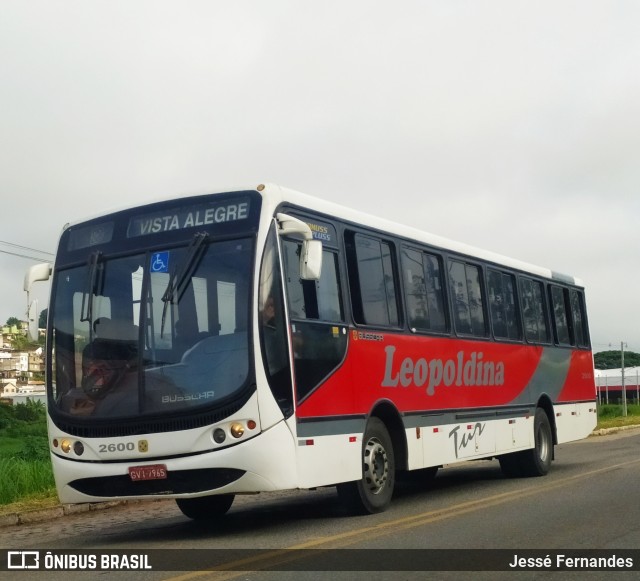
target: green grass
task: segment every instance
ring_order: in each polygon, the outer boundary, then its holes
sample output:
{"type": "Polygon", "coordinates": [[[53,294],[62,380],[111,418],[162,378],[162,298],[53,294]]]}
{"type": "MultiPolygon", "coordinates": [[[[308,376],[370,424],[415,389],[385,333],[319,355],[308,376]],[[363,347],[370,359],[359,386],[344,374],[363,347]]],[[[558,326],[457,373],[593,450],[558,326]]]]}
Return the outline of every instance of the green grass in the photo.
{"type": "Polygon", "coordinates": [[[38,499],[55,497],[55,486],[49,454],[44,405],[30,400],[25,404],[19,404],[15,406],[0,405],[0,507],[34,498],[38,499]]]}
{"type": "Polygon", "coordinates": [[[54,483],[51,462],[47,460],[27,460],[14,457],[15,458],[0,458],[0,473],[2,477],[0,481],[0,505],[9,504],[33,495],[39,495],[53,491],[54,483]]]}
{"type": "Polygon", "coordinates": [[[0,429],[0,458],[12,457],[17,454],[22,450],[24,442],[22,438],[7,436],[0,429]]]}
{"type": "Polygon", "coordinates": [[[598,406],[598,418],[597,429],[602,429],[629,426],[640,425],[640,405],[636,404],[631,404],[627,406],[627,416],[623,416],[623,406],[618,404],[606,404],[598,406]]]}

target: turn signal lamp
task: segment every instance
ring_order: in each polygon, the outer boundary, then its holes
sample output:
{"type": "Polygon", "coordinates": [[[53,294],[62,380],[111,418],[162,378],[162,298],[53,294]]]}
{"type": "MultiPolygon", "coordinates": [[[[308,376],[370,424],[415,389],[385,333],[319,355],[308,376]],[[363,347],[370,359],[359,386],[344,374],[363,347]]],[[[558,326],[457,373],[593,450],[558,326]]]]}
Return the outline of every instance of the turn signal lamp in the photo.
{"type": "Polygon", "coordinates": [[[244,433],[244,427],[241,423],[234,422],[230,427],[230,431],[232,436],[235,438],[240,438],[244,433]]]}

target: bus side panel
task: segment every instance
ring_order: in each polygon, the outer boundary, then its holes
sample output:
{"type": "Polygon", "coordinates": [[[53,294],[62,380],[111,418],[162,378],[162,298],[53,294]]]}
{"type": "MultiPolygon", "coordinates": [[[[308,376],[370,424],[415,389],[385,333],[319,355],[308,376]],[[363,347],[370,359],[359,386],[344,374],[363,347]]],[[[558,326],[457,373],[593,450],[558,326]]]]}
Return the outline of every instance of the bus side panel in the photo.
{"type": "MultiPolygon", "coordinates": [[[[494,455],[496,448],[496,437],[497,421],[471,421],[462,423],[433,426],[424,429],[423,446],[423,466],[418,466],[409,461],[409,469],[443,465],[473,458],[490,457],[494,455]]],[[[406,434],[410,437],[410,433],[406,434]]]]}
{"type": "Polygon", "coordinates": [[[525,416],[501,420],[496,422],[496,454],[506,453],[531,448],[533,445],[533,416],[529,414],[525,416]]]}
{"type": "Polygon", "coordinates": [[[297,445],[297,460],[300,488],[310,488],[357,480],[362,477],[362,462],[361,458],[362,444],[362,433],[358,434],[346,434],[319,436],[308,438],[298,438],[297,445]]]}
{"type": "Polygon", "coordinates": [[[298,418],[348,414],[368,414],[376,401],[391,400],[400,412],[475,408],[528,402],[527,387],[539,364],[543,349],[539,347],[441,338],[408,336],[392,333],[368,333],[352,330],[348,348],[347,360],[350,365],[343,365],[304,401],[297,407],[298,418]],[[350,374],[349,368],[359,371],[350,374]]]}
{"type": "Polygon", "coordinates": [[[577,350],[572,352],[569,370],[563,387],[558,397],[558,402],[564,402],[594,400],[596,399],[596,392],[593,361],[593,357],[591,351],[583,351],[577,350]]]}
{"type": "Polygon", "coordinates": [[[568,442],[582,439],[588,437],[596,427],[597,421],[597,410],[595,402],[587,402],[583,403],[559,404],[555,405],[555,419],[558,443],[568,442]]]}

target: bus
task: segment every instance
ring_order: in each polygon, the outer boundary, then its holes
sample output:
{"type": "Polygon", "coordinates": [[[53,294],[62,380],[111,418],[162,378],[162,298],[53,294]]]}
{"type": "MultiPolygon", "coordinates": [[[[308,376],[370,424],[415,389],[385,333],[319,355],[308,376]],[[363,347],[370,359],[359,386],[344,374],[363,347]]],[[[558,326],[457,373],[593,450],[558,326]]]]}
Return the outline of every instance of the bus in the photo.
{"type": "Polygon", "coordinates": [[[587,437],[596,425],[596,395],[583,283],[576,278],[458,243],[272,184],[166,199],[105,214],[64,226],[54,263],[33,266],[24,276],[27,294],[35,281],[51,279],[46,341],[46,380],[49,443],[57,490],[63,504],[150,498],[172,498],[187,517],[204,520],[225,514],[237,494],[333,486],[354,513],[375,513],[388,508],[399,472],[416,471],[430,478],[451,463],[496,458],[507,477],[542,476],[549,471],[557,444],[587,437]]]}

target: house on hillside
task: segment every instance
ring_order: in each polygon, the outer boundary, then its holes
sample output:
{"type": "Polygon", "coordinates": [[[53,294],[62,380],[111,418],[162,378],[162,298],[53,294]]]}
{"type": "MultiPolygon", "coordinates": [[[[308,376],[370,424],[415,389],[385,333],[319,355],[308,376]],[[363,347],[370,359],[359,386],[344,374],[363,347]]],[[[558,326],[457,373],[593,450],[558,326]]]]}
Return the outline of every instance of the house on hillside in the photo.
{"type": "Polygon", "coordinates": [[[9,379],[7,380],[0,380],[0,397],[4,398],[5,397],[11,397],[17,394],[18,391],[16,379],[9,379]]]}
{"type": "Polygon", "coordinates": [[[0,380],[14,379],[17,377],[17,373],[18,361],[11,352],[0,351],[0,380]]]}

